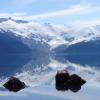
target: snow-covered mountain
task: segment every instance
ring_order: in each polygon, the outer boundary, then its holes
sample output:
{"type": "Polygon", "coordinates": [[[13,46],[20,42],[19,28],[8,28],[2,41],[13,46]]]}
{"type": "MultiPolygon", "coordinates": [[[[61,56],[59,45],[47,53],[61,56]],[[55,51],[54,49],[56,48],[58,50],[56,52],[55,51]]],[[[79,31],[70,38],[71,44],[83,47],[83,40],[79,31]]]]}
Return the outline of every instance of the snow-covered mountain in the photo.
{"type": "MultiPolygon", "coordinates": [[[[6,40],[8,44],[7,38],[5,37],[9,37],[9,39],[14,39],[17,41],[13,41],[17,46],[19,41],[20,43],[24,44],[22,45],[27,47],[31,50],[34,49],[34,51],[38,51],[38,50],[43,52],[44,50],[47,53],[51,50],[56,48],[62,45],[64,45],[68,47],[74,44],[91,41],[98,40],[100,39],[100,25],[92,26],[84,26],[86,27],[80,26],[76,26],[72,27],[65,25],[56,25],[48,23],[42,24],[34,22],[30,22],[22,20],[20,20],[9,18],[1,18],[0,21],[0,37],[4,38],[5,41],[6,38],[6,40]]],[[[22,46],[18,46],[18,47],[22,47],[22,46]]],[[[7,48],[5,47],[4,47],[5,49],[7,48]]],[[[1,38],[0,41],[2,40],[1,38]]],[[[3,42],[5,44],[4,42],[3,40],[3,42]]],[[[25,49],[24,47],[23,49],[25,49]]]]}

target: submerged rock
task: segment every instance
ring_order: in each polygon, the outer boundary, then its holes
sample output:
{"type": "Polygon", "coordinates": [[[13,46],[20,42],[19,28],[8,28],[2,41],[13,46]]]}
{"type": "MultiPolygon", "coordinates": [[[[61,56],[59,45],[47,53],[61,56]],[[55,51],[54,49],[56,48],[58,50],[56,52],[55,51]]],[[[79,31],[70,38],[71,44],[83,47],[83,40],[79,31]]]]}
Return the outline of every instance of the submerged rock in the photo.
{"type": "Polygon", "coordinates": [[[19,79],[15,77],[11,77],[3,86],[9,90],[10,91],[16,92],[20,91],[20,90],[25,88],[26,87],[25,83],[20,81],[19,79]]]}
{"type": "Polygon", "coordinates": [[[72,92],[76,92],[81,89],[81,86],[86,83],[86,81],[82,79],[82,78],[75,74],[71,75],[69,75],[69,73],[64,71],[64,73],[62,70],[61,72],[57,72],[55,80],[56,80],[56,89],[59,90],[64,91],[71,90],[72,92]]]}

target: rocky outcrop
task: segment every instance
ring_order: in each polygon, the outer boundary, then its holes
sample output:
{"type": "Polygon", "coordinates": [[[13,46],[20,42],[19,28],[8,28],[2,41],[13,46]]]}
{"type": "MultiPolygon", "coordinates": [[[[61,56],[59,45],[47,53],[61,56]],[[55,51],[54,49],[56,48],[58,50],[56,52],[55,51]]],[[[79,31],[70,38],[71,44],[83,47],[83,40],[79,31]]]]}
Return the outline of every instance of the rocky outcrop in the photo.
{"type": "Polygon", "coordinates": [[[19,79],[15,77],[11,77],[3,86],[9,90],[10,91],[16,92],[20,91],[20,90],[25,88],[26,87],[25,83],[20,81],[19,79]]]}
{"type": "Polygon", "coordinates": [[[60,91],[64,91],[71,90],[72,92],[76,92],[81,89],[81,86],[87,82],[84,80],[79,76],[75,74],[71,75],[68,75],[70,74],[66,71],[63,72],[62,70],[61,72],[57,72],[55,80],[56,80],[56,89],[60,91]]]}

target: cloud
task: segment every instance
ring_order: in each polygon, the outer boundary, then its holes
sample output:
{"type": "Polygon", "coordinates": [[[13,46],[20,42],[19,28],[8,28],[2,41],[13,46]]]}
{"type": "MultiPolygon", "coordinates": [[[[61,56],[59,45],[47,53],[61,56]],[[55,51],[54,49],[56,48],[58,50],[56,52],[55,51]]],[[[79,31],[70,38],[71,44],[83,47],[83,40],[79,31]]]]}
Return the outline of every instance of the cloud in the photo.
{"type": "Polygon", "coordinates": [[[37,19],[41,20],[40,19],[50,18],[64,16],[71,15],[79,13],[87,9],[89,7],[85,6],[75,5],[77,6],[74,6],[70,8],[57,11],[52,12],[44,13],[38,15],[34,15],[27,17],[26,18],[26,19],[33,20],[39,20],[37,19]]]}
{"type": "MultiPolygon", "coordinates": [[[[36,15],[31,15],[31,16],[24,12],[20,13],[22,12],[18,13],[0,13],[0,17],[5,17],[3,18],[11,17],[17,19],[22,19],[31,21],[35,21],[36,19],[36,21],[49,19],[53,18],[51,19],[56,18],[60,18],[64,17],[66,18],[67,16],[67,21],[68,19],[70,23],[75,24],[96,24],[100,23],[99,17],[97,20],[94,15],[96,14],[94,13],[100,13],[100,7],[98,6],[92,5],[86,4],[88,5],[76,5],[69,8],[56,11],[49,12],[45,13],[41,13],[36,15]],[[71,20],[71,18],[72,18],[75,17],[73,20],[73,23],[71,20]],[[87,14],[89,18],[86,19],[86,18],[87,14]],[[72,15],[74,17],[71,17],[72,15]],[[76,18],[78,17],[79,19],[76,18]],[[92,19],[91,17],[92,15],[92,19]]],[[[31,0],[29,1],[33,1],[35,0],[31,0]]],[[[99,16],[98,14],[97,16],[99,16]]],[[[58,22],[59,24],[59,21],[58,22]]]]}
{"type": "Polygon", "coordinates": [[[26,13],[22,12],[23,13],[0,13],[0,18],[3,18],[14,17],[20,18],[26,16],[26,13]]]}
{"type": "Polygon", "coordinates": [[[70,8],[65,9],[56,11],[44,13],[41,14],[28,16],[26,13],[0,13],[0,17],[10,17],[23,19],[23,18],[27,20],[40,20],[48,18],[54,18],[64,16],[72,15],[80,13],[88,8],[86,7],[88,6],[75,5],[77,6],[74,6],[70,8]]]}
{"type": "Polygon", "coordinates": [[[77,25],[80,26],[89,26],[94,25],[92,26],[97,25],[99,25],[100,23],[100,19],[94,19],[88,20],[82,19],[84,20],[77,20],[73,23],[71,24],[75,26],[77,25]]]}

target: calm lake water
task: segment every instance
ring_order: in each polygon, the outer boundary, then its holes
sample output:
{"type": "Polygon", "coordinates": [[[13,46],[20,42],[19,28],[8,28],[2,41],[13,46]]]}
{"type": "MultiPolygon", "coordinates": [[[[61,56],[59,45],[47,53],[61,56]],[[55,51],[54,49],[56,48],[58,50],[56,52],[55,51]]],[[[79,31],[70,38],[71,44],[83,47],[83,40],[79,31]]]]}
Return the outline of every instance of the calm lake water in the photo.
{"type": "MultiPolygon", "coordinates": [[[[66,63],[68,62],[76,64],[78,64],[85,67],[86,65],[92,68],[93,67],[94,69],[94,67],[99,69],[100,65],[100,54],[94,54],[90,55],[88,54],[74,55],[70,55],[62,54],[56,55],[52,57],[48,56],[44,55],[46,56],[42,56],[36,55],[38,56],[32,56],[25,54],[17,54],[19,55],[14,54],[10,54],[8,55],[0,55],[0,74],[1,78],[3,76],[8,77],[13,75],[18,72],[23,71],[21,70],[25,67],[23,66],[27,66],[26,70],[27,69],[31,68],[30,67],[30,66],[34,69],[38,68],[36,67],[41,68],[45,67],[50,63],[52,63],[51,59],[60,63],[66,64],[67,65],[66,63]]],[[[63,67],[62,65],[61,67],[63,67]]],[[[53,66],[52,67],[53,69],[53,66]]]]}
{"type": "MultiPolygon", "coordinates": [[[[0,58],[0,75],[1,79],[10,78],[8,77],[15,76],[19,78],[23,81],[29,86],[37,90],[41,91],[49,91],[57,93],[57,95],[59,94],[61,99],[58,100],[63,100],[62,97],[66,98],[69,97],[73,96],[77,99],[74,100],[79,100],[80,99],[75,97],[79,96],[81,99],[81,97],[85,98],[81,100],[88,100],[89,97],[91,100],[93,100],[93,99],[90,98],[94,98],[96,97],[97,99],[94,100],[100,100],[98,98],[100,92],[100,88],[99,84],[100,78],[100,69],[99,71],[100,63],[100,55],[90,55],[86,54],[82,55],[66,55],[62,54],[53,56],[42,56],[36,55],[38,56],[32,56],[24,54],[17,55],[15,54],[11,54],[7,55],[1,55],[0,58]],[[74,94],[70,91],[63,92],[60,94],[58,90],[58,93],[55,87],[55,77],[57,70],[63,70],[61,69],[66,69],[68,70],[70,74],[77,74],[87,81],[87,83],[86,84],[82,86],[81,90],[79,90],[76,94],[76,95],[74,94]],[[88,95],[87,96],[87,91],[90,94],[88,95]],[[93,84],[90,83],[93,82],[93,84]],[[67,97],[65,96],[66,94],[67,96],[67,97]],[[95,91],[95,95],[94,93],[95,91]],[[97,94],[97,97],[96,96],[97,94]]],[[[67,99],[69,100],[73,100],[74,99],[67,99]]],[[[27,88],[25,91],[26,91],[25,93],[27,92],[27,88]]],[[[44,94],[47,93],[45,92],[44,92],[44,94]]],[[[45,98],[47,96],[44,96],[44,97],[45,98]]],[[[52,93],[51,95],[53,95],[52,93]]],[[[1,81],[2,83],[2,80],[1,81]]],[[[2,89],[1,90],[2,92],[2,89]]],[[[33,92],[34,94],[34,91],[33,92]]]]}

